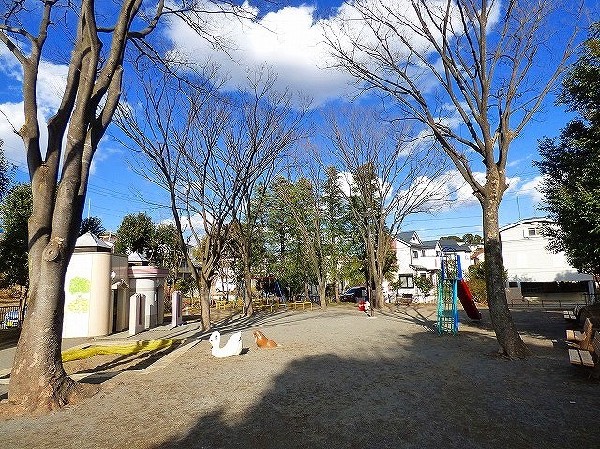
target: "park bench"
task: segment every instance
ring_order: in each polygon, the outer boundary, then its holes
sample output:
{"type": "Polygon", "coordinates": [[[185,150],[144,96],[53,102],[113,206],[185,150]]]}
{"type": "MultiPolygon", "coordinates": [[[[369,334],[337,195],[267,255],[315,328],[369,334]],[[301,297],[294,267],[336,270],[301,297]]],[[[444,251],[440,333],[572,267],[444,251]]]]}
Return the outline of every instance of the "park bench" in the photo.
{"type": "Polygon", "coordinates": [[[289,306],[295,310],[296,310],[301,307],[303,311],[306,307],[310,307],[310,311],[314,307],[312,302],[303,298],[297,298],[297,299],[293,301],[288,303],[289,306]]]}
{"type": "Polygon", "coordinates": [[[231,302],[225,299],[221,299],[219,300],[215,300],[215,306],[216,310],[225,310],[228,308],[233,308],[234,304],[231,302]]]}
{"type": "Polygon", "coordinates": [[[564,310],[563,312],[563,316],[565,320],[572,321],[577,321],[578,319],[578,315],[580,307],[580,305],[576,305],[573,310],[564,310]]]}
{"type": "Polygon", "coordinates": [[[404,293],[400,297],[396,296],[396,305],[407,305],[405,306],[411,305],[411,304],[413,300],[413,295],[404,293]]]}
{"type": "Polygon", "coordinates": [[[263,304],[262,307],[263,310],[267,309],[271,312],[272,312],[281,308],[287,309],[287,303],[282,301],[276,300],[271,300],[273,301],[268,301],[263,304]]]}
{"type": "Polygon", "coordinates": [[[585,366],[585,367],[596,368],[595,377],[599,376],[598,367],[600,359],[600,333],[596,332],[591,344],[591,348],[588,350],[577,348],[569,348],[570,364],[585,366]]]}
{"type": "Polygon", "coordinates": [[[571,364],[594,367],[594,362],[592,356],[594,350],[593,345],[593,339],[594,329],[591,321],[588,317],[585,322],[583,332],[576,332],[567,330],[567,339],[576,342],[576,344],[572,342],[569,348],[569,356],[571,364]]]}
{"type": "Polygon", "coordinates": [[[584,324],[583,331],[579,331],[567,329],[566,332],[566,337],[567,341],[575,342],[584,349],[588,349],[591,344],[593,330],[593,326],[590,318],[586,319],[584,324]]]}

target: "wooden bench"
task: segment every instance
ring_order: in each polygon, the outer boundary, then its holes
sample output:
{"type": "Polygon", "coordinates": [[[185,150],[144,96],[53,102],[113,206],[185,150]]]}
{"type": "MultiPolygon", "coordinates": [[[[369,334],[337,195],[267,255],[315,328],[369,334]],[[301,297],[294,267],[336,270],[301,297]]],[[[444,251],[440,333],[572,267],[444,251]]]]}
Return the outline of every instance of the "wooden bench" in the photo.
{"type": "Polygon", "coordinates": [[[571,364],[584,366],[593,368],[597,366],[599,362],[600,352],[600,333],[596,332],[596,334],[592,341],[590,350],[586,350],[578,348],[569,348],[569,355],[571,364]]]}
{"type": "Polygon", "coordinates": [[[581,307],[580,305],[576,305],[573,310],[564,310],[563,312],[563,316],[565,320],[572,321],[577,321],[578,319],[578,314],[581,307]]]}
{"type": "Polygon", "coordinates": [[[591,347],[591,343],[593,335],[593,326],[591,321],[589,318],[585,320],[583,331],[579,331],[571,330],[570,329],[566,330],[566,337],[567,341],[576,342],[582,349],[588,349],[591,347]]]}
{"type": "Polygon", "coordinates": [[[567,338],[573,340],[578,344],[570,343],[569,352],[570,364],[594,367],[594,362],[592,357],[592,353],[594,350],[593,345],[593,341],[598,339],[598,334],[595,340],[593,339],[594,329],[591,321],[588,317],[585,322],[583,332],[577,333],[567,330],[567,338]]]}
{"type": "Polygon", "coordinates": [[[313,303],[311,301],[303,300],[294,300],[296,301],[289,302],[288,305],[292,308],[296,310],[301,306],[303,311],[308,305],[309,306],[311,311],[313,307],[313,303]]]}
{"type": "Polygon", "coordinates": [[[396,305],[403,305],[407,306],[411,304],[413,300],[413,296],[412,294],[408,294],[404,293],[400,297],[396,296],[396,300],[395,301],[396,305]]]}
{"type": "Polygon", "coordinates": [[[271,312],[272,312],[281,308],[287,309],[287,303],[283,302],[275,301],[269,301],[271,302],[267,302],[262,306],[263,310],[267,309],[271,312]]]}
{"type": "Polygon", "coordinates": [[[227,300],[216,300],[215,302],[215,306],[216,310],[225,310],[228,308],[232,308],[233,310],[234,305],[233,303],[227,300]]]}

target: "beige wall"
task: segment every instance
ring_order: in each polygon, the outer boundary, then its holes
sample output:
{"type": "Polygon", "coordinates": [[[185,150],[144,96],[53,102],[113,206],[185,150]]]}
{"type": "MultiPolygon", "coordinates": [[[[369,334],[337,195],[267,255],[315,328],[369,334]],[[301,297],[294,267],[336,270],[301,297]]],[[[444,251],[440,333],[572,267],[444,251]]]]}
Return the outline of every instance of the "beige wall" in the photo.
{"type": "Polygon", "coordinates": [[[89,253],[74,253],[67,270],[65,282],[65,300],[63,334],[64,338],[98,336],[110,334],[112,321],[111,272],[111,254],[103,252],[91,252],[89,253]]]}

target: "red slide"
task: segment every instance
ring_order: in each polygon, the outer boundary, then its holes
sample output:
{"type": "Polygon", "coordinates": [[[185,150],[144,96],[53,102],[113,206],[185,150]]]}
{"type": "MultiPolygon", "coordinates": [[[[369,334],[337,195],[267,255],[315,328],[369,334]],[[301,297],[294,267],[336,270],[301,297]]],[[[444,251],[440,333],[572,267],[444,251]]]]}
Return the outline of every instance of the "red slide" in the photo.
{"type": "Polygon", "coordinates": [[[470,319],[475,320],[480,320],[482,317],[481,312],[477,308],[473,299],[472,293],[471,293],[467,283],[462,278],[458,282],[458,297],[460,301],[463,308],[467,314],[470,319]]]}

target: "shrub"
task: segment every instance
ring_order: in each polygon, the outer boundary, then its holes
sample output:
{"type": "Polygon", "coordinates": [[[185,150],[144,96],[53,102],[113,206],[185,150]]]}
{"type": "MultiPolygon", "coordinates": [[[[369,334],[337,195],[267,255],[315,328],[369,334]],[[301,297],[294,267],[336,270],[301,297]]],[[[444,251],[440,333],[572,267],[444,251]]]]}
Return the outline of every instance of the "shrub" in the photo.
{"type": "Polygon", "coordinates": [[[421,291],[424,296],[428,296],[433,288],[434,286],[433,282],[430,278],[426,277],[416,277],[414,281],[415,286],[417,287],[419,291],[421,291]]]}

